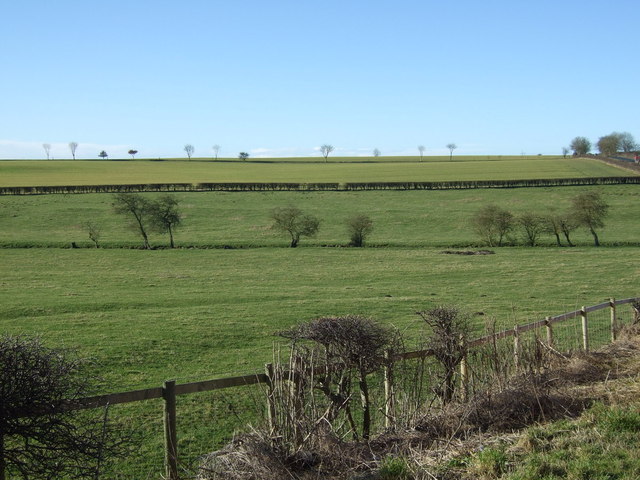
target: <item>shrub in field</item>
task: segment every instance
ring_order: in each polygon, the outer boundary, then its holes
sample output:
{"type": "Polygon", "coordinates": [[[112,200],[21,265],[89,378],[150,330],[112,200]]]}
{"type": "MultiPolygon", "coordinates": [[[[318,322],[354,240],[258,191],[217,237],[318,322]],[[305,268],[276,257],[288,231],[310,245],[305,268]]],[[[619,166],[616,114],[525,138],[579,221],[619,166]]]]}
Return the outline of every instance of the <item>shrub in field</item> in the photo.
{"type": "Polygon", "coordinates": [[[297,247],[301,237],[311,237],[315,236],[319,228],[320,222],[314,215],[306,214],[296,207],[291,206],[287,207],[278,207],[271,212],[271,217],[274,222],[272,226],[273,229],[289,235],[291,240],[290,246],[293,248],[297,247]]]}
{"type": "Polygon", "coordinates": [[[348,218],[346,222],[347,227],[350,238],[350,245],[357,247],[363,247],[365,240],[373,230],[373,221],[369,216],[362,214],[357,214],[348,218]]]}
{"type": "Polygon", "coordinates": [[[101,226],[96,223],[92,221],[88,221],[84,223],[84,225],[87,231],[89,237],[92,242],[94,242],[96,248],[99,248],[99,242],[101,235],[101,226]]]}
{"type": "Polygon", "coordinates": [[[68,404],[87,395],[90,382],[88,377],[83,373],[81,362],[62,351],[47,348],[36,338],[13,336],[2,336],[0,343],[0,478],[11,478],[40,479],[63,478],[99,478],[101,467],[105,460],[121,453],[125,442],[115,439],[107,428],[106,419],[96,418],[90,413],[69,410],[68,404]]]}
{"type": "Polygon", "coordinates": [[[514,218],[512,213],[496,205],[486,205],[479,210],[472,219],[472,223],[475,231],[490,247],[498,246],[502,246],[504,240],[507,234],[512,231],[514,224],[514,218]]]}
{"type": "Polygon", "coordinates": [[[538,238],[545,230],[544,220],[541,216],[530,212],[526,212],[517,217],[517,223],[522,229],[525,242],[527,246],[535,246],[538,238]]]}
{"type": "Polygon", "coordinates": [[[598,236],[595,229],[604,227],[604,220],[608,212],[609,206],[599,193],[595,192],[586,192],[575,196],[572,200],[571,215],[575,223],[588,229],[594,238],[594,246],[600,245],[598,236]]]}
{"type": "Polygon", "coordinates": [[[445,405],[453,399],[455,391],[455,377],[457,369],[466,353],[465,339],[469,336],[471,329],[468,316],[455,307],[447,306],[441,306],[425,311],[417,312],[432,330],[427,342],[428,348],[432,350],[435,358],[443,368],[441,383],[436,392],[445,405]]]}

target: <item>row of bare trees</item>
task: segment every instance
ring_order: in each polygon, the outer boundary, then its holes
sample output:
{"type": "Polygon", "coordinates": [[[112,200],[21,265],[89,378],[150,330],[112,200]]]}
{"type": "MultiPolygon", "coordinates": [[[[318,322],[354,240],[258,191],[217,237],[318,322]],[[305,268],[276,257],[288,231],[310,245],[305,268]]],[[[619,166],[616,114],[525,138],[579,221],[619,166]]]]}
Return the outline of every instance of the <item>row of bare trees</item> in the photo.
{"type": "MultiPolygon", "coordinates": [[[[138,232],[143,240],[143,249],[151,249],[148,234],[149,229],[168,234],[171,248],[175,248],[174,237],[174,231],[182,223],[182,215],[179,209],[179,203],[175,196],[169,195],[163,195],[152,201],[139,194],[127,193],[118,193],[113,196],[113,206],[116,213],[128,216],[132,228],[138,232]]],[[[95,223],[87,224],[91,240],[98,246],[99,230],[95,223]]]]}
{"type": "MultiPolygon", "coordinates": [[[[608,214],[609,206],[598,192],[585,192],[572,197],[570,207],[563,212],[556,212],[545,214],[530,212],[515,215],[503,207],[492,204],[483,206],[474,216],[471,222],[476,233],[490,247],[503,246],[506,242],[515,243],[514,233],[519,232],[526,246],[535,246],[542,235],[546,234],[553,235],[558,246],[562,246],[561,236],[565,239],[568,246],[572,246],[571,233],[581,226],[587,229],[593,237],[595,247],[600,245],[597,229],[604,227],[604,220],[608,214]]],[[[131,227],[142,237],[144,250],[151,248],[148,234],[149,230],[168,234],[171,248],[175,247],[174,232],[181,225],[183,217],[176,197],[168,194],[152,200],[135,193],[118,193],[113,196],[113,205],[115,212],[127,216],[131,227]]],[[[287,236],[290,241],[290,247],[295,248],[303,237],[313,237],[318,233],[321,223],[320,219],[294,206],[276,207],[271,211],[272,229],[287,236]]],[[[345,223],[350,239],[350,246],[363,247],[368,237],[373,231],[373,221],[367,214],[357,213],[346,218],[345,223]]],[[[100,228],[93,220],[85,223],[90,238],[99,248],[100,228]]]]}
{"type": "Polygon", "coordinates": [[[550,234],[554,236],[558,246],[562,246],[561,235],[565,238],[568,246],[573,246],[570,236],[573,231],[580,227],[587,228],[593,237],[595,247],[600,245],[599,238],[596,229],[602,228],[610,206],[597,192],[585,192],[572,198],[570,207],[566,211],[559,213],[540,214],[531,212],[526,212],[516,216],[508,210],[497,205],[485,205],[476,213],[472,220],[473,227],[477,235],[489,246],[503,246],[507,240],[514,241],[511,237],[514,232],[519,229],[525,244],[529,246],[535,246],[542,234],[550,234]]]}
{"type": "MultiPolygon", "coordinates": [[[[127,217],[131,228],[139,234],[142,239],[144,249],[150,249],[149,230],[168,234],[171,248],[175,248],[174,232],[182,223],[183,217],[177,197],[167,194],[152,200],[138,193],[118,193],[113,196],[113,207],[115,212],[127,217]]],[[[297,247],[302,237],[314,237],[319,230],[321,222],[316,216],[306,213],[294,206],[274,208],[269,216],[273,222],[272,229],[285,235],[290,239],[290,247],[297,247]]],[[[364,247],[366,238],[373,232],[373,220],[365,214],[355,214],[348,217],[345,222],[350,239],[350,245],[356,247],[364,247]]],[[[100,247],[101,228],[95,221],[86,221],[84,226],[90,238],[94,243],[96,247],[100,247]]]]}
{"type": "MultiPolygon", "coordinates": [[[[70,142],[68,145],[74,161],[76,158],[76,152],[79,145],[77,142],[70,142]]],[[[43,143],[42,146],[45,152],[48,161],[50,157],[52,145],[48,143],[43,143]]],[[[107,151],[103,150],[99,152],[98,156],[103,159],[108,159],[107,151]]],[[[128,152],[134,159],[139,150],[132,149],[131,148],[128,152]]]]}
{"type": "MultiPolygon", "coordinates": [[[[328,161],[328,156],[336,149],[332,144],[324,144],[319,147],[319,149],[326,162],[328,161]]],[[[195,151],[195,147],[191,144],[185,144],[183,149],[190,161],[195,151]]],[[[77,142],[70,142],[68,145],[72,155],[72,158],[75,160],[76,151],[79,145],[77,142]]],[[[50,160],[51,144],[47,143],[43,143],[42,145],[48,160],[50,160]]],[[[212,146],[212,148],[214,155],[214,159],[217,160],[221,147],[220,145],[216,144],[212,146]]],[[[450,143],[445,146],[450,151],[450,161],[452,158],[453,152],[458,146],[454,143],[450,143]]],[[[422,162],[426,149],[427,148],[420,144],[417,148],[422,162]]],[[[241,151],[238,155],[238,159],[245,160],[251,155],[247,152],[241,151]]],[[[98,154],[102,159],[106,159],[108,157],[107,152],[103,150],[98,154]]],[[[379,157],[381,154],[380,149],[376,148],[373,151],[373,157],[379,157]]],[[[139,150],[131,149],[128,152],[134,159],[139,150]]]]}

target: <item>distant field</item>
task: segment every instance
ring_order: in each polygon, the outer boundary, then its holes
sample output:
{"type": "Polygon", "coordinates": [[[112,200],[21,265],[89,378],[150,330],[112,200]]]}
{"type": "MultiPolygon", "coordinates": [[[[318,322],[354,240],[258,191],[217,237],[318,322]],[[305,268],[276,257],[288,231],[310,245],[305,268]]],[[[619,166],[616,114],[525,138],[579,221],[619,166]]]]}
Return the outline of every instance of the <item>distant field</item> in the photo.
{"type": "MultiPolygon", "coordinates": [[[[221,192],[175,193],[184,214],[183,226],[176,231],[177,246],[220,247],[227,245],[238,247],[287,246],[287,240],[270,229],[269,214],[274,207],[294,205],[319,217],[322,222],[317,238],[302,239],[301,246],[346,245],[348,239],[344,223],[348,216],[357,213],[367,213],[374,220],[374,231],[369,240],[371,245],[403,247],[442,247],[471,245],[478,242],[469,222],[474,213],[484,204],[494,203],[507,207],[516,214],[526,211],[544,213],[567,209],[572,197],[583,191],[599,191],[611,206],[605,229],[601,229],[600,238],[606,244],[640,244],[640,187],[636,185],[612,185],[597,187],[574,187],[424,191],[304,192],[221,192]]],[[[112,212],[112,194],[0,196],[0,246],[69,246],[72,241],[81,246],[92,245],[82,224],[89,220],[101,226],[103,245],[109,247],[140,245],[138,235],[128,227],[128,219],[112,212]]],[[[574,242],[589,246],[592,240],[586,229],[574,233],[574,242]]],[[[152,234],[151,245],[160,246],[168,244],[165,236],[152,234]]],[[[550,235],[540,239],[543,244],[553,245],[554,241],[550,235]]],[[[157,194],[147,193],[145,198],[155,198],[157,194]]]]}
{"type": "Polygon", "coordinates": [[[415,159],[408,161],[402,158],[391,161],[362,158],[333,159],[328,163],[313,161],[280,160],[238,161],[171,160],[155,161],[144,160],[128,161],[0,161],[0,186],[77,185],[149,183],[246,182],[339,182],[493,180],[617,176],[631,175],[629,172],[593,159],[578,159],[541,156],[537,157],[454,157],[454,162],[437,157],[420,162],[415,159]]]}

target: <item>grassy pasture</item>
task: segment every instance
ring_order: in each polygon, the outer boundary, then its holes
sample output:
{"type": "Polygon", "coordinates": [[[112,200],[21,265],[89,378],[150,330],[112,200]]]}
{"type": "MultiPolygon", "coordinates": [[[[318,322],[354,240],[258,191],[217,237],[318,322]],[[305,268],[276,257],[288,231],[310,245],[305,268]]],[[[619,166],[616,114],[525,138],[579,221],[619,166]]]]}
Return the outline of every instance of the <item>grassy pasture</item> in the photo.
{"type": "Polygon", "coordinates": [[[0,186],[75,185],[156,183],[241,182],[341,182],[491,180],[616,176],[629,175],[629,172],[593,159],[579,159],[542,156],[538,157],[492,157],[488,159],[481,157],[469,157],[457,158],[453,161],[444,160],[439,157],[421,162],[415,160],[375,161],[365,158],[359,161],[334,159],[329,163],[314,161],[219,161],[194,160],[190,161],[167,160],[163,161],[136,160],[124,161],[0,161],[0,186]]]}
{"type": "MultiPolygon", "coordinates": [[[[511,326],[617,297],[637,296],[640,276],[640,191],[637,186],[607,186],[599,187],[530,188],[459,191],[349,192],[177,193],[186,216],[176,238],[180,249],[146,251],[123,248],[0,248],[0,328],[1,332],[41,334],[48,345],[76,347],[82,355],[96,359],[105,392],[157,386],[170,377],[182,382],[261,371],[264,362],[271,361],[274,332],[315,316],[360,313],[397,326],[408,335],[408,349],[418,345],[425,330],[414,312],[442,303],[458,304],[473,313],[477,329],[494,317],[500,326],[511,326]],[[469,226],[469,217],[484,203],[499,203],[517,213],[525,211],[545,212],[568,207],[571,196],[588,188],[601,192],[612,208],[601,236],[604,247],[595,249],[587,232],[575,232],[576,248],[555,248],[550,237],[543,238],[546,248],[495,248],[496,255],[480,256],[443,255],[440,251],[449,246],[469,246],[478,242],[469,226]],[[324,219],[317,239],[303,239],[299,249],[284,248],[288,241],[270,231],[269,211],[275,206],[293,204],[324,219]],[[371,214],[375,225],[369,248],[321,248],[347,244],[344,220],[351,212],[371,214]],[[244,248],[220,249],[225,245],[244,248]]],[[[163,181],[203,181],[206,168],[227,165],[229,178],[214,181],[268,181],[266,171],[278,181],[297,180],[279,177],[300,169],[301,181],[342,181],[340,167],[353,167],[358,181],[372,167],[390,168],[371,180],[394,180],[391,171],[416,181],[415,172],[428,165],[452,179],[478,178],[480,161],[337,164],[264,164],[209,162],[0,162],[0,185],[21,175],[33,185],[39,178],[44,183],[128,183],[163,181]],[[44,170],[23,170],[23,164],[46,164],[44,170]],[[21,163],[13,174],[3,167],[21,163]],[[316,177],[324,171],[331,179],[316,177]],[[117,172],[130,166],[141,169],[117,172]],[[91,170],[96,165],[109,171],[91,170]]],[[[136,247],[140,240],[111,209],[111,194],[0,197],[0,246],[47,247],[91,245],[81,223],[91,219],[102,226],[102,243],[108,247],[136,247]]],[[[197,454],[210,450],[243,423],[227,407],[226,394],[240,409],[250,401],[243,390],[217,394],[200,394],[179,399],[181,450],[197,454]],[[202,420],[215,417],[213,429],[202,420]]],[[[140,455],[157,472],[162,464],[160,402],[119,407],[119,415],[146,419],[148,438],[140,455]]],[[[557,159],[548,163],[544,157],[532,159],[490,160],[496,171],[515,179],[528,168],[534,178],[545,178],[540,172],[549,167],[549,178],[562,176],[557,159]]],[[[587,173],[603,164],[571,160],[569,176],[628,174],[613,168],[607,173],[587,173]]],[[[125,478],[148,478],[131,464],[125,478]]],[[[166,238],[154,234],[152,245],[166,244],[166,238]]]]}
{"type": "Polygon", "coordinates": [[[495,255],[479,256],[444,255],[434,248],[374,249],[271,248],[239,250],[171,250],[7,249],[2,252],[2,288],[0,292],[0,329],[4,332],[41,333],[49,344],[73,346],[99,361],[104,378],[119,390],[157,385],[167,378],[178,378],[180,382],[257,371],[270,359],[274,332],[315,316],[357,313],[372,316],[388,324],[396,325],[415,341],[424,329],[414,312],[443,302],[460,305],[472,312],[485,313],[475,317],[479,329],[489,317],[509,326],[602,301],[612,295],[623,297],[638,295],[640,247],[618,248],[537,248],[500,248],[495,255]]]}
{"type": "MultiPolygon", "coordinates": [[[[405,191],[323,192],[218,192],[176,193],[184,213],[184,225],[176,233],[177,246],[219,247],[227,245],[236,247],[287,246],[287,239],[270,230],[269,212],[275,207],[293,204],[323,219],[317,238],[302,240],[301,246],[344,245],[348,242],[344,222],[349,215],[362,212],[371,216],[374,222],[374,230],[369,243],[374,246],[409,247],[427,246],[432,247],[466,246],[479,242],[468,221],[483,204],[494,203],[507,207],[516,214],[526,211],[541,213],[565,210],[570,204],[570,199],[581,191],[591,190],[600,192],[611,206],[609,218],[600,233],[601,239],[605,244],[640,244],[640,190],[636,185],[594,187],[528,188],[514,189],[483,189],[464,191],[405,191]]],[[[89,219],[102,227],[102,244],[107,247],[138,246],[140,242],[137,234],[128,227],[127,219],[112,213],[111,194],[88,194],[80,195],[0,196],[0,246],[69,246],[73,240],[82,246],[92,245],[82,224],[89,219]]],[[[577,244],[590,245],[593,239],[585,230],[579,230],[572,237],[577,244]]],[[[152,246],[167,245],[167,238],[154,233],[151,237],[152,246]]],[[[551,236],[544,236],[540,242],[551,246],[555,242],[551,236]]],[[[157,194],[143,194],[151,199],[157,194]]]]}
{"type": "MultiPolygon", "coordinates": [[[[147,251],[123,249],[3,249],[0,297],[0,331],[7,333],[38,333],[49,345],[78,348],[81,355],[95,359],[99,374],[105,379],[101,390],[108,392],[158,386],[166,379],[175,378],[179,383],[260,371],[272,357],[273,333],[315,316],[360,313],[399,327],[408,338],[407,348],[418,347],[425,328],[414,312],[443,303],[459,304],[472,313],[478,329],[492,318],[503,328],[606,300],[611,295],[622,297],[637,296],[640,248],[502,248],[487,256],[444,255],[434,248],[339,248],[187,249],[147,251]]],[[[190,459],[214,449],[264,407],[258,389],[237,389],[178,398],[180,451],[190,459]]],[[[155,478],[162,466],[161,401],[154,401],[113,408],[112,416],[120,421],[128,419],[147,436],[137,457],[117,468],[127,478],[155,478]]]]}

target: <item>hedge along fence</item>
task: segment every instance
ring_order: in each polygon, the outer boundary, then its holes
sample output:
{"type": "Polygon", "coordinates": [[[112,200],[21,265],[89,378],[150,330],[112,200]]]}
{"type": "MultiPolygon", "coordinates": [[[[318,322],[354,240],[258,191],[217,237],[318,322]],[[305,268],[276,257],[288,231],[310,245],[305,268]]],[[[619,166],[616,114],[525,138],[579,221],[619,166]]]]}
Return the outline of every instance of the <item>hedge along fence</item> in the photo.
{"type": "MultiPolygon", "coordinates": [[[[597,344],[603,344],[615,340],[622,323],[640,322],[640,313],[635,302],[640,302],[640,297],[621,300],[611,300],[600,304],[555,316],[481,337],[465,342],[468,348],[467,355],[460,364],[459,381],[459,389],[461,400],[466,399],[471,385],[470,362],[474,350],[508,338],[512,338],[513,344],[508,350],[516,370],[525,367],[522,349],[525,335],[529,332],[535,333],[537,337],[545,338],[547,347],[563,350],[576,346],[587,352],[597,344]],[[624,320],[620,315],[618,307],[632,303],[632,320],[624,320]],[[559,338],[560,326],[575,324],[574,328],[563,331],[576,338],[559,338]],[[599,310],[602,314],[596,315],[599,310]]],[[[167,381],[160,387],[95,396],[81,399],[68,406],[73,409],[97,408],[155,399],[163,399],[164,407],[164,443],[166,478],[173,480],[178,479],[179,454],[178,449],[176,396],[263,384],[268,394],[273,384],[270,373],[274,371],[272,364],[267,364],[264,373],[260,373],[181,384],[176,384],[174,380],[167,381]]],[[[408,360],[424,360],[432,356],[431,350],[419,350],[392,355],[384,373],[384,396],[383,407],[386,428],[393,425],[396,390],[392,371],[395,364],[408,360]]],[[[267,395],[267,414],[275,411],[275,406],[270,403],[271,395],[267,395]]],[[[292,372],[287,371],[280,375],[293,377],[292,372]]]]}
{"type": "Polygon", "coordinates": [[[575,186],[640,184],[640,175],[636,176],[540,179],[447,181],[435,182],[385,182],[307,183],[257,182],[253,183],[239,182],[197,183],[170,183],[91,185],[43,186],[0,187],[0,195],[68,194],[139,192],[193,192],[216,191],[238,192],[273,191],[350,191],[373,190],[449,190],[491,188],[546,187],[575,186]]]}

